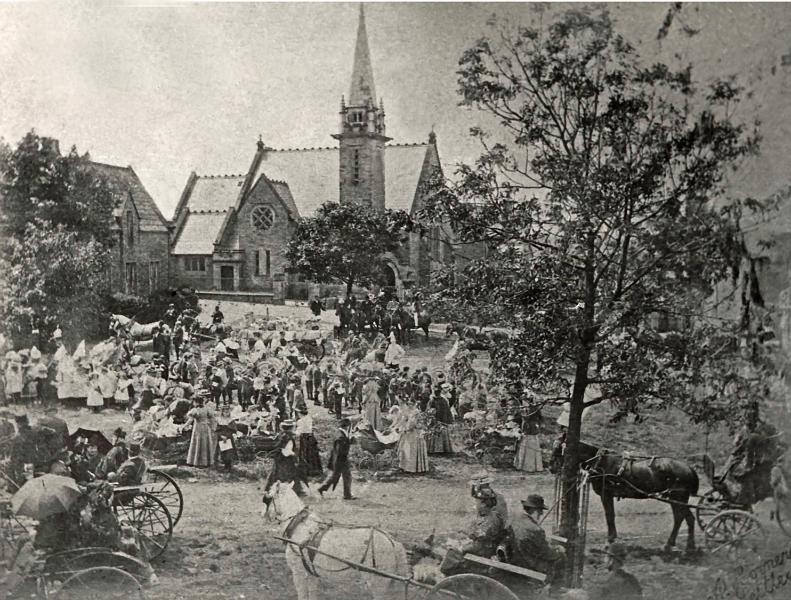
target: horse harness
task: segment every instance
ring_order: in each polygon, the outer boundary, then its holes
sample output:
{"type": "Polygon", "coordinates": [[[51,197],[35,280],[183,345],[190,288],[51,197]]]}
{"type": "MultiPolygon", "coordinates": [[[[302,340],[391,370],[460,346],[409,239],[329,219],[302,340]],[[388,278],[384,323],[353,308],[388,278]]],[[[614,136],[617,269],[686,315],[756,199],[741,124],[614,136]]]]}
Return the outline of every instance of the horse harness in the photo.
{"type": "MultiPolygon", "coordinates": [[[[314,562],[320,543],[326,533],[336,525],[335,523],[319,521],[317,530],[306,540],[300,544],[292,544],[292,547],[296,545],[299,550],[300,558],[306,571],[317,578],[320,576],[314,562]]],[[[386,537],[395,549],[395,544],[390,536],[385,532],[377,528],[365,526],[342,526],[346,529],[369,529],[369,535],[362,558],[358,562],[364,565],[370,551],[373,568],[377,568],[374,539],[374,533],[378,531],[386,537]]],[[[305,507],[291,519],[282,537],[290,539],[297,527],[306,521],[310,513],[309,508],[305,507]]],[[[324,568],[325,571],[333,572],[341,572],[353,568],[349,564],[337,569],[330,569],[324,568]]]]}

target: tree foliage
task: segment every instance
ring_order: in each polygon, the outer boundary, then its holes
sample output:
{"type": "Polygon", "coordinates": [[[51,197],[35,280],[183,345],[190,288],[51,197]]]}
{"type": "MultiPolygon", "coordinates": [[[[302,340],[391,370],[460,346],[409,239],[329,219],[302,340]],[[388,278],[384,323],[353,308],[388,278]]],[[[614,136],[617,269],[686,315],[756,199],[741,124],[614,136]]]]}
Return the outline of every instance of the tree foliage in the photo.
{"type": "MultiPolygon", "coordinates": [[[[598,384],[602,399],[677,405],[699,422],[732,417],[744,392],[760,391],[760,379],[748,376],[755,355],[738,351],[744,342],[742,321],[723,319],[709,299],[719,281],[742,277],[746,249],[740,225],[744,211],[763,208],[753,199],[726,198],[726,173],[757,148],[757,130],[732,119],[742,91],[730,80],[703,86],[694,81],[691,68],[675,70],[663,64],[643,65],[636,50],[617,32],[605,9],[574,9],[561,14],[547,26],[510,27],[493,22],[493,33],[463,53],[458,74],[463,105],[478,108],[495,117],[501,126],[493,135],[476,128],[473,132],[485,149],[476,163],[459,168],[456,182],[447,182],[430,197],[423,219],[449,219],[462,243],[477,242],[489,248],[488,258],[468,264],[444,294],[473,308],[494,306],[517,334],[493,354],[492,367],[497,377],[526,381],[531,388],[568,397],[570,413],[564,480],[567,489],[573,488],[578,466],[575,460],[587,387],[598,384]],[[667,333],[661,323],[668,317],[676,321],[676,331],[667,333]]],[[[570,493],[563,500],[562,535],[576,539],[577,495],[570,493]]]]}
{"type": "Polygon", "coordinates": [[[337,281],[345,283],[349,295],[353,285],[369,285],[380,282],[386,263],[385,253],[396,251],[406,239],[407,233],[412,226],[410,216],[403,211],[386,210],[378,211],[353,203],[340,204],[328,202],[321,206],[314,217],[300,220],[287,248],[286,255],[290,263],[290,272],[299,273],[312,280],[321,283],[337,281]]]}
{"type": "Polygon", "coordinates": [[[57,140],[39,136],[32,130],[13,148],[4,145],[0,155],[0,226],[3,232],[0,296],[3,328],[18,344],[43,343],[58,325],[67,333],[67,328],[76,335],[87,335],[98,320],[109,262],[109,249],[112,243],[112,212],[116,204],[116,199],[106,181],[88,168],[88,155],[80,156],[74,147],[66,156],[60,154],[57,140]],[[31,339],[30,334],[38,328],[41,339],[31,339]]]}

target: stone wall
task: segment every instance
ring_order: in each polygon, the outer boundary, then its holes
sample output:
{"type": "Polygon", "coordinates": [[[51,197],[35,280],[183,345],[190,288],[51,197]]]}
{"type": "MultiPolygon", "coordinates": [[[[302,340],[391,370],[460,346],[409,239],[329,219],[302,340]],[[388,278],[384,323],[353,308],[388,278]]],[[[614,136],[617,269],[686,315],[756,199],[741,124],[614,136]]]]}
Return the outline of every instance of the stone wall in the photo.
{"type": "Polygon", "coordinates": [[[340,197],[342,202],[351,202],[371,206],[379,210],[384,210],[385,204],[384,166],[385,154],[383,139],[358,135],[345,135],[341,140],[339,161],[340,197]],[[355,151],[358,152],[357,184],[354,182],[355,176],[355,151]]]}
{"type": "Polygon", "coordinates": [[[259,180],[258,184],[252,189],[247,199],[242,205],[223,241],[223,246],[244,249],[244,260],[241,265],[240,282],[240,290],[271,290],[276,276],[281,275],[285,277],[288,262],[285,255],[287,244],[295,229],[295,225],[286,207],[266,182],[259,180]],[[259,206],[269,207],[274,213],[274,221],[272,227],[264,232],[258,229],[252,224],[252,212],[259,206]],[[269,275],[266,274],[266,250],[270,253],[270,266],[269,275]],[[256,257],[260,250],[259,273],[256,272],[256,257]]]}
{"type": "Polygon", "coordinates": [[[169,233],[165,231],[158,232],[141,231],[136,211],[128,206],[121,216],[121,229],[118,233],[115,246],[112,251],[112,263],[110,273],[110,288],[112,292],[146,296],[155,290],[169,287],[171,280],[169,245],[169,233]],[[131,288],[126,288],[127,264],[135,264],[136,282],[131,288]],[[152,269],[152,263],[157,264],[152,269]],[[131,232],[129,220],[131,218],[131,232]]]}
{"type": "Polygon", "coordinates": [[[198,271],[186,270],[185,256],[181,255],[173,255],[171,258],[171,271],[172,275],[171,286],[187,286],[199,290],[210,290],[214,287],[213,276],[213,263],[210,255],[204,257],[205,271],[198,271]]]}

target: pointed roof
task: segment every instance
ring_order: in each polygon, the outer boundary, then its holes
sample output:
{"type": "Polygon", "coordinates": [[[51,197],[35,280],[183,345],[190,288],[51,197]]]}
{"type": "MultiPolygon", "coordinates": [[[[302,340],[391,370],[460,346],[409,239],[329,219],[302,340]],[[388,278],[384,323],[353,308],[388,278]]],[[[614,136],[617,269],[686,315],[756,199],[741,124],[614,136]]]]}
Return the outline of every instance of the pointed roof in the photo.
{"type": "Polygon", "coordinates": [[[152,232],[168,232],[168,222],[162,214],[153,198],[149,194],[139,177],[130,165],[125,167],[90,161],[86,164],[91,171],[105,178],[113,194],[122,202],[130,198],[138,214],[141,230],[152,232]]]}
{"type": "Polygon", "coordinates": [[[350,91],[348,101],[348,106],[364,106],[369,99],[376,106],[376,96],[373,73],[369,51],[363,4],[360,8],[359,20],[350,91]]]}

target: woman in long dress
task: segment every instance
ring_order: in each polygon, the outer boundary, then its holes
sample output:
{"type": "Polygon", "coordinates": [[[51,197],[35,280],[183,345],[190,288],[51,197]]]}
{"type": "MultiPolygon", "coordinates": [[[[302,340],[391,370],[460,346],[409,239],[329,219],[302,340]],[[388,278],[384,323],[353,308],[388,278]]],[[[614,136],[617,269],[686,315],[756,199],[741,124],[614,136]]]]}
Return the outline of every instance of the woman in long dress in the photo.
{"type": "Polygon", "coordinates": [[[304,476],[300,471],[296,454],[295,422],[289,418],[280,423],[281,432],[278,436],[276,446],[273,451],[274,457],[274,465],[265,484],[265,491],[268,491],[277,480],[284,483],[294,483],[294,490],[299,496],[303,496],[307,493],[304,486],[304,476]]]}
{"type": "Polygon", "coordinates": [[[427,450],[429,454],[442,454],[453,453],[453,448],[451,443],[450,434],[448,427],[452,424],[453,420],[449,404],[450,392],[449,393],[450,384],[445,384],[447,388],[443,389],[441,393],[434,396],[429,400],[427,407],[427,412],[433,411],[434,421],[434,426],[429,434],[427,442],[427,450]]]}
{"type": "Polygon", "coordinates": [[[313,418],[309,415],[307,405],[299,409],[300,417],[297,421],[295,434],[297,439],[298,447],[298,464],[302,471],[305,477],[319,477],[323,475],[323,470],[317,441],[313,433],[313,418]]]}
{"type": "Polygon", "coordinates": [[[383,431],[383,426],[381,410],[381,399],[379,395],[379,382],[374,378],[370,378],[364,385],[362,389],[362,401],[365,420],[375,429],[379,431],[383,431]]]}
{"type": "Polygon", "coordinates": [[[405,355],[403,347],[398,344],[396,340],[395,333],[391,331],[389,339],[389,344],[385,352],[385,365],[397,364],[401,357],[405,355]]]}
{"type": "Polygon", "coordinates": [[[398,448],[399,468],[405,472],[416,473],[423,473],[429,471],[428,455],[422,422],[422,415],[417,409],[412,399],[407,399],[400,412],[398,427],[400,431],[400,436],[398,448]]]}
{"type": "Polygon", "coordinates": [[[527,472],[540,472],[544,470],[541,452],[540,440],[539,436],[542,418],[540,407],[537,406],[532,402],[523,408],[522,430],[522,434],[514,460],[514,467],[519,470],[527,472]]]}
{"type": "Polygon", "coordinates": [[[204,405],[204,399],[199,396],[194,399],[195,407],[187,413],[188,423],[192,422],[192,434],[186,462],[187,466],[202,467],[209,467],[214,465],[215,457],[216,441],[215,437],[216,425],[215,413],[212,407],[204,405]]]}

